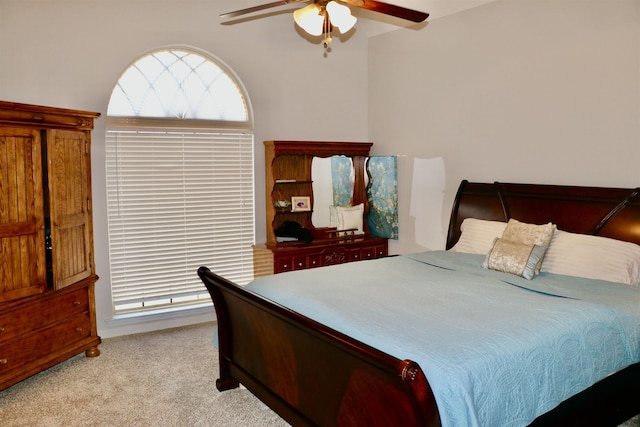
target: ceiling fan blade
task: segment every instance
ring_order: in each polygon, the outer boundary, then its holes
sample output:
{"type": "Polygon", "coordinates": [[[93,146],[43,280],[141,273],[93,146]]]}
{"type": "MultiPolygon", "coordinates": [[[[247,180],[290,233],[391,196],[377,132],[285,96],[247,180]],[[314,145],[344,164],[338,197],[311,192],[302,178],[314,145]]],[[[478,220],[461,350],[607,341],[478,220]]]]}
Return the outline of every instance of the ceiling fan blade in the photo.
{"type": "Polygon", "coordinates": [[[279,6],[281,6],[293,3],[305,2],[309,0],[281,0],[273,2],[248,8],[226,13],[218,15],[222,18],[230,18],[263,10],[279,6]]]}
{"type": "Polygon", "coordinates": [[[414,22],[423,22],[430,14],[418,11],[390,4],[374,0],[344,0],[348,3],[360,8],[366,9],[414,22]]]}

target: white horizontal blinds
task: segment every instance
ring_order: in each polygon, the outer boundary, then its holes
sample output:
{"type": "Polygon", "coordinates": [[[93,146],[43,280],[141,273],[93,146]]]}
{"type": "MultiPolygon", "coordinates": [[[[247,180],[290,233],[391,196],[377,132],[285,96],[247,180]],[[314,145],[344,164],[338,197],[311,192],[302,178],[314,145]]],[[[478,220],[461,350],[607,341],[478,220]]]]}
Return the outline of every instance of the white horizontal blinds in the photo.
{"type": "Polygon", "coordinates": [[[116,312],[210,300],[196,273],[198,266],[206,265],[220,275],[244,285],[253,278],[252,245],[255,241],[254,220],[253,135],[245,133],[189,131],[153,131],[141,130],[113,130],[107,132],[106,150],[108,218],[113,303],[116,312]]]}

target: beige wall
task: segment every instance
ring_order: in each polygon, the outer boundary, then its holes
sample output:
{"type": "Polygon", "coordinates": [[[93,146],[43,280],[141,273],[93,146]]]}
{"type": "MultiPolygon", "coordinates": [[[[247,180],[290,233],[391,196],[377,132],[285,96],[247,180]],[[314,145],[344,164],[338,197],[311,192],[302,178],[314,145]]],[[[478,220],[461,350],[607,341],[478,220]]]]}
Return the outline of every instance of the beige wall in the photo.
{"type": "MultiPolygon", "coordinates": [[[[640,1],[631,0],[502,0],[432,21],[420,30],[403,29],[368,39],[358,30],[346,43],[334,42],[333,51],[325,58],[322,47],[308,42],[297,34],[289,12],[234,25],[220,25],[217,14],[261,3],[250,0],[95,0],[0,0],[0,100],[92,110],[105,114],[110,93],[121,72],[141,54],[165,45],[189,45],[212,53],[233,68],[250,94],[255,117],[257,240],[264,240],[263,139],[374,140],[374,154],[399,154],[400,163],[400,240],[391,244],[392,253],[442,247],[454,191],[461,179],[639,187],[640,183],[640,1]]],[[[100,276],[97,292],[99,333],[104,337],[201,321],[207,316],[171,319],[136,325],[111,323],[104,175],[104,120],[99,119],[93,137],[94,218],[97,269],[100,276]]]]}
{"type": "Polygon", "coordinates": [[[400,30],[371,38],[369,42],[369,133],[378,154],[399,154],[400,239],[390,245],[390,251],[403,253],[420,249],[443,249],[452,201],[460,180],[520,182],[633,187],[640,185],[640,2],[636,0],[501,0],[433,21],[421,31],[400,30]]]}
{"type": "MultiPolygon", "coordinates": [[[[155,0],[0,0],[0,100],[98,111],[105,115],[111,91],[121,73],[139,56],[155,48],[170,45],[188,45],[207,51],[217,56],[236,72],[250,95],[255,118],[257,211],[257,239],[264,242],[264,162],[263,139],[366,140],[367,136],[367,41],[362,33],[352,35],[348,42],[334,41],[332,51],[326,58],[321,45],[309,42],[297,34],[290,11],[236,25],[221,25],[218,14],[257,4],[252,0],[183,0],[177,1],[155,0]]],[[[93,135],[93,157],[92,162],[96,262],[99,279],[96,296],[99,333],[104,337],[176,325],[201,319],[171,319],[139,325],[108,322],[111,318],[104,167],[104,119],[99,119],[93,135]]]]}

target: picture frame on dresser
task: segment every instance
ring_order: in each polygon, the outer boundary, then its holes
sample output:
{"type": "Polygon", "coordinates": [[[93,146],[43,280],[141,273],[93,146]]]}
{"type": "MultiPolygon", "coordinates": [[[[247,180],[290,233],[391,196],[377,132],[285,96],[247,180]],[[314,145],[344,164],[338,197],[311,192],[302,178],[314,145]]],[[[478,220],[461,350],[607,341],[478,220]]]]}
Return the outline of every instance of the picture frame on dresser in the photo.
{"type": "Polygon", "coordinates": [[[303,212],[310,211],[311,209],[310,201],[310,197],[306,196],[292,196],[291,201],[291,208],[292,212],[303,212]]]}

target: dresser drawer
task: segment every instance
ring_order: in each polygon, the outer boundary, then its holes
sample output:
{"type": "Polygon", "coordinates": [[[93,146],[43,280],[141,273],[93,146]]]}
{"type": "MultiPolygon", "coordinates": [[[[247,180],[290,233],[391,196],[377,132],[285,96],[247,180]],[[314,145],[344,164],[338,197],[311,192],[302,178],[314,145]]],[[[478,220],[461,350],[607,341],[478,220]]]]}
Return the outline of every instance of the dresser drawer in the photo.
{"type": "Polygon", "coordinates": [[[323,259],[322,258],[322,254],[318,253],[313,253],[308,255],[308,268],[313,268],[322,266],[323,259]]]}
{"type": "Polygon", "coordinates": [[[380,246],[375,246],[375,253],[377,258],[385,257],[388,256],[388,247],[385,245],[378,245],[380,246]]]}
{"type": "Polygon", "coordinates": [[[362,260],[362,256],[361,251],[360,249],[351,249],[349,252],[349,262],[358,261],[362,260]]]}
{"type": "Polygon", "coordinates": [[[376,253],[375,248],[371,247],[366,247],[361,249],[361,257],[363,260],[376,258],[376,253]]]}
{"type": "Polygon", "coordinates": [[[87,288],[83,287],[71,292],[66,292],[51,298],[46,298],[20,305],[4,312],[0,312],[0,344],[14,338],[28,333],[36,329],[48,326],[73,315],[89,311],[89,297],[87,288]]]}
{"type": "Polygon", "coordinates": [[[89,312],[76,315],[36,333],[26,335],[17,339],[0,344],[0,376],[9,372],[14,369],[50,355],[53,357],[56,353],[68,346],[72,345],[91,335],[91,326],[89,312]]]}
{"type": "Polygon", "coordinates": [[[293,270],[293,257],[291,256],[282,256],[276,258],[275,265],[276,273],[284,272],[293,270]]]}
{"type": "Polygon", "coordinates": [[[297,255],[293,257],[293,269],[296,270],[300,270],[308,268],[307,261],[307,256],[303,254],[304,255],[297,255]]]}
{"type": "Polygon", "coordinates": [[[384,246],[368,246],[370,247],[365,247],[361,249],[361,259],[365,260],[370,259],[380,258],[386,256],[387,256],[387,248],[384,246]]]}

